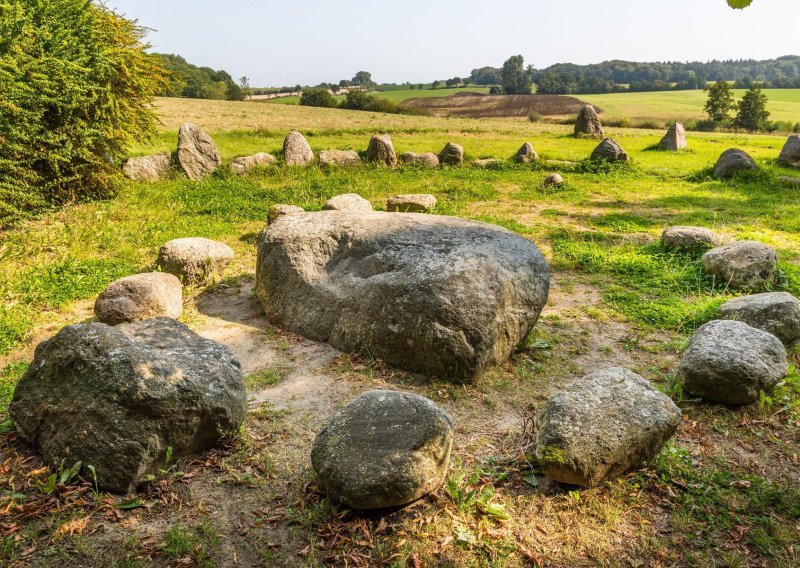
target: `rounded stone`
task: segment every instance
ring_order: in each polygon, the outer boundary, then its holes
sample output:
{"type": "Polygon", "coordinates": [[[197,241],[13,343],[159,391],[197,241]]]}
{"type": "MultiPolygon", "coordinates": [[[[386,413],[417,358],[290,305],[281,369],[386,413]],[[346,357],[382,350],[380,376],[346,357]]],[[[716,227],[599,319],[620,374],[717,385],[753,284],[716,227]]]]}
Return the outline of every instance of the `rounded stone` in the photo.
{"type": "Polygon", "coordinates": [[[718,318],[741,321],[755,328],[765,331],[774,335],[786,345],[791,345],[800,339],[800,300],[786,292],[770,292],[739,297],[730,300],[721,306],[718,311],[718,318]]]}
{"type": "Polygon", "coordinates": [[[234,251],[226,244],[205,238],[199,237],[175,239],[164,244],[160,249],[157,261],[157,265],[161,271],[172,274],[182,279],[184,283],[194,283],[203,282],[218,276],[234,257],[234,251]]]}
{"type": "Polygon", "coordinates": [[[441,164],[446,165],[454,166],[463,164],[464,160],[464,150],[462,146],[451,142],[448,142],[439,154],[438,157],[441,164]]]}
{"type": "Polygon", "coordinates": [[[629,156],[621,146],[614,140],[610,138],[605,138],[594,150],[589,159],[596,160],[603,160],[611,163],[622,162],[629,162],[630,160],[629,156]]]}
{"type": "Polygon", "coordinates": [[[314,441],[311,458],[322,487],[333,497],[358,510],[379,509],[406,505],[436,490],[444,480],[448,467],[453,438],[452,422],[448,415],[431,401],[415,394],[382,390],[364,393],[331,417],[314,441]]]}
{"type": "Polygon", "coordinates": [[[353,193],[334,196],[326,202],[322,209],[328,211],[372,212],[373,208],[369,201],[358,195],[353,193]]]}
{"type": "Polygon", "coordinates": [[[251,156],[241,157],[232,160],[230,166],[232,172],[237,175],[243,175],[252,170],[277,163],[277,159],[269,153],[259,153],[251,156]]]}
{"type": "Polygon", "coordinates": [[[434,168],[440,165],[439,159],[437,155],[433,153],[421,153],[405,152],[400,155],[400,161],[408,165],[434,168]]]}
{"type": "Polygon", "coordinates": [[[272,224],[277,219],[285,215],[289,215],[297,213],[303,213],[304,209],[298,206],[283,204],[276,204],[271,207],[268,213],[268,224],[272,224]]]}
{"type": "Polygon", "coordinates": [[[539,157],[531,143],[525,142],[520,148],[515,155],[514,160],[517,163],[526,164],[531,163],[536,161],[539,157]]]}
{"type": "Polygon", "coordinates": [[[285,138],[283,147],[284,161],[287,166],[307,166],[314,162],[314,153],[306,139],[300,132],[292,131],[285,138]]]}
{"type": "Polygon", "coordinates": [[[429,194],[405,194],[388,198],[387,203],[387,211],[392,212],[406,212],[427,213],[433,210],[437,203],[437,198],[429,194]]]}
{"type": "Polygon", "coordinates": [[[365,161],[375,163],[385,166],[392,167],[397,165],[398,161],[397,156],[391,138],[387,135],[375,135],[371,139],[365,154],[365,161]]]}
{"type": "Polygon", "coordinates": [[[731,177],[738,172],[758,169],[757,165],[751,156],[742,150],[733,148],[724,151],[720,156],[714,168],[714,176],[718,178],[724,178],[731,177]]]}
{"type": "Polygon", "coordinates": [[[126,160],[123,166],[123,174],[129,179],[136,181],[159,181],[165,179],[170,175],[172,167],[170,154],[163,153],[148,156],[136,157],[126,160]]]}
{"type": "Polygon", "coordinates": [[[777,160],[777,163],[782,166],[793,168],[800,168],[800,134],[791,134],[788,138],[777,160]]]}
{"type": "Polygon", "coordinates": [[[754,241],[735,241],[735,242],[710,250],[703,255],[702,262],[705,271],[719,279],[722,284],[737,290],[759,290],[775,281],[777,274],[777,266],[778,260],[776,251],[766,244],[754,241]]]}
{"type": "Polygon", "coordinates": [[[668,251],[687,252],[702,252],[719,245],[720,241],[719,237],[711,230],[703,227],[685,226],[673,226],[664,230],[662,234],[662,245],[664,249],[668,251]]]}
{"type": "Polygon", "coordinates": [[[574,135],[577,137],[585,136],[597,138],[603,138],[604,134],[599,117],[595,109],[592,105],[584,105],[581,109],[577,118],[574,129],[574,135]]]}
{"type": "Polygon", "coordinates": [[[328,150],[320,152],[319,157],[320,165],[330,167],[340,167],[347,168],[360,166],[362,162],[357,152],[350,150],[328,150]]]}
{"type": "Polygon", "coordinates": [[[99,296],[94,305],[94,312],[100,322],[112,325],[158,317],[177,319],[182,315],[183,306],[182,297],[182,285],[176,276],[166,273],[155,272],[132,275],[118,280],[109,285],[99,296]]]}
{"type": "Polygon", "coordinates": [[[561,187],[564,183],[563,177],[559,174],[555,173],[551,173],[545,178],[543,183],[544,187],[561,187]]]}

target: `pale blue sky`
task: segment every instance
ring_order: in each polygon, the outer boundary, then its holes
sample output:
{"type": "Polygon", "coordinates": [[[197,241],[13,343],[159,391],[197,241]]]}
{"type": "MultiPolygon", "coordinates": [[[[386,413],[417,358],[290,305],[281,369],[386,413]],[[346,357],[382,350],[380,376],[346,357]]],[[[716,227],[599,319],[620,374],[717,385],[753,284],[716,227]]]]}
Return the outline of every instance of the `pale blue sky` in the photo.
{"type": "Polygon", "coordinates": [[[369,70],[377,82],[424,82],[469,74],[470,69],[486,65],[500,66],[509,55],[521,54],[539,69],[558,62],[589,63],[612,59],[643,61],[767,58],[800,53],[796,31],[800,15],[800,0],[755,0],[752,7],[742,11],[729,10],[724,0],[402,0],[395,2],[356,0],[108,0],[108,5],[154,30],[148,38],[156,51],[181,54],[192,63],[229,71],[236,78],[246,74],[254,87],[334,82],[351,77],[359,70],[369,70]]]}

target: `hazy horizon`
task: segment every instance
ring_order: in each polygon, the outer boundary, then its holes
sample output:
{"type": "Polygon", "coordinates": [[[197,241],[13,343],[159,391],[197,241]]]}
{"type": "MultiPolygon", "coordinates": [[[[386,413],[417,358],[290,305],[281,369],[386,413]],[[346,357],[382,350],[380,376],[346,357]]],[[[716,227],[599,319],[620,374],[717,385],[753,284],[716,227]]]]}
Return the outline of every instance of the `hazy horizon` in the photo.
{"type": "Polygon", "coordinates": [[[148,37],[155,52],[180,54],[193,64],[228,71],[236,79],[246,74],[254,87],[308,85],[349,79],[359,70],[369,71],[378,83],[423,83],[467,74],[476,67],[501,65],[510,55],[523,54],[526,62],[540,69],[556,63],[588,64],[611,60],[650,62],[767,59],[798,53],[795,41],[788,28],[776,29],[776,22],[792,22],[800,18],[800,3],[796,0],[757,0],[752,7],[741,11],[731,10],[724,0],[672,0],[656,6],[640,0],[609,0],[602,11],[591,9],[587,0],[563,0],[558,3],[535,1],[524,5],[502,0],[494,2],[490,11],[478,0],[444,0],[433,6],[421,0],[408,0],[401,6],[364,6],[354,0],[341,0],[338,4],[309,0],[300,7],[286,2],[247,0],[230,0],[223,6],[210,0],[110,0],[108,5],[152,30],[148,37]]]}

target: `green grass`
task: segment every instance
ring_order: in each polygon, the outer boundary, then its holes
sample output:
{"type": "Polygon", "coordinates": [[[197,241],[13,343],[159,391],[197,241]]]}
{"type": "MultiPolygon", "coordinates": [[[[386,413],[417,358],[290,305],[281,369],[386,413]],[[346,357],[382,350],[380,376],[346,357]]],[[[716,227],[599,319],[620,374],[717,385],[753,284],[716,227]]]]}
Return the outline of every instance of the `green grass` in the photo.
{"type": "MultiPolygon", "coordinates": [[[[462,92],[469,92],[487,94],[489,93],[489,87],[473,86],[469,87],[432,89],[426,89],[418,90],[414,89],[390,91],[371,91],[370,94],[398,103],[402,102],[408,99],[415,98],[442,97],[450,96],[462,92]]],[[[299,105],[300,97],[296,96],[291,96],[266,100],[269,104],[299,105]]],[[[345,99],[345,95],[337,95],[336,100],[341,101],[345,99]]]]}
{"type": "Polygon", "coordinates": [[[291,372],[291,368],[285,367],[270,367],[255,372],[245,377],[245,385],[248,391],[257,391],[269,386],[275,385],[281,381],[291,372]]]}

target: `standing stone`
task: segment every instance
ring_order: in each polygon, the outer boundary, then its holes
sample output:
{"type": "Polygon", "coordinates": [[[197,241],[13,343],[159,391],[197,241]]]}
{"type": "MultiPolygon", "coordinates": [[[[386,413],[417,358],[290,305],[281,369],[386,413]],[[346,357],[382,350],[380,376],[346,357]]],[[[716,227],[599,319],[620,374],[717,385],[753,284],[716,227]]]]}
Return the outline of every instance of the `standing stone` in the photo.
{"type": "Polygon", "coordinates": [[[438,157],[441,164],[455,166],[463,164],[464,160],[464,150],[462,146],[451,142],[448,142],[439,154],[438,157]]]}
{"type": "Polygon", "coordinates": [[[539,157],[532,145],[528,142],[525,142],[517,152],[513,160],[518,163],[525,164],[531,163],[536,161],[539,157]]]}
{"type": "Polygon", "coordinates": [[[153,272],[133,275],[118,280],[109,285],[99,296],[95,303],[94,312],[100,322],[113,325],[158,317],[177,319],[182,315],[183,307],[181,283],[176,276],[166,273],[153,272]]]}
{"type": "Polygon", "coordinates": [[[679,151],[687,148],[688,146],[685,129],[683,125],[679,123],[675,123],[670,127],[665,135],[660,142],[659,145],[663,150],[672,151],[679,151]]]}
{"type": "Polygon", "coordinates": [[[705,271],[719,279],[722,285],[726,285],[733,289],[750,290],[759,290],[774,282],[776,278],[778,258],[774,249],[763,243],[752,241],[737,241],[732,243],[713,249],[704,254],[701,260],[705,271]]]}
{"type": "Polygon", "coordinates": [[[665,395],[640,376],[625,368],[609,368],[591,374],[573,383],[549,398],[537,419],[536,457],[545,475],[558,482],[592,487],[635,469],[654,458],[676,430],[681,420],[681,410],[665,395]]]}
{"type": "Polygon", "coordinates": [[[156,265],[164,272],[170,273],[183,279],[184,283],[202,283],[220,274],[234,257],[234,252],[230,247],[223,243],[199,237],[181,238],[166,242],[160,249],[156,265]]]}
{"type": "Polygon", "coordinates": [[[388,198],[387,203],[387,211],[394,212],[427,213],[433,210],[437,203],[437,198],[429,194],[405,194],[388,198]]]}
{"type": "Polygon", "coordinates": [[[421,153],[405,152],[400,155],[400,161],[409,165],[434,168],[440,165],[439,159],[437,155],[433,153],[421,153]]]}
{"type": "Polygon", "coordinates": [[[283,151],[285,164],[288,166],[307,166],[314,162],[314,153],[306,139],[302,134],[296,131],[292,131],[286,137],[284,141],[283,151]]]}
{"type": "Polygon", "coordinates": [[[687,252],[704,252],[711,248],[718,246],[721,243],[719,237],[711,230],[703,227],[685,226],[673,226],[664,230],[662,234],[662,245],[664,249],[668,251],[687,252]]]}
{"type": "Polygon", "coordinates": [[[714,320],[698,328],[683,354],[678,369],[678,375],[683,378],[683,388],[685,392],[712,401],[734,405],[747,404],[757,401],[760,391],[769,392],[788,372],[787,352],[782,342],[773,335],[739,321],[714,320]]]}
{"type": "Polygon", "coordinates": [[[193,124],[185,124],[180,127],[178,137],[178,163],[186,174],[191,180],[198,181],[215,172],[221,164],[220,154],[215,144],[209,135],[193,124]]]}
{"type": "Polygon", "coordinates": [[[276,204],[271,207],[268,213],[268,224],[271,224],[284,215],[288,215],[305,212],[304,209],[298,206],[282,204],[276,204]]]}
{"type": "Polygon", "coordinates": [[[792,295],[786,292],[769,292],[753,295],[733,298],[720,307],[717,314],[719,318],[744,322],[752,327],[768,332],[780,339],[786,346],[791,345],[800,339],[800,301],[792,295]]]}
{"type": "Polygon", "coordinates": [[[125,493],[165,466],[168,451],[174,460],[212,448],[227,433],[237,431],[245,418],[246,396],[240,365],[228,348],[196,335],[184,325],[169,318],[157,318],[113,327],[99,323],[71,325],[37,347],[33,361],[16,386],[9,410],[18,431],[42,456],[53,469],[63,462],[68,468],[80,460],[84,479],[94,481],[93,466],[98,488],[125,493]]]}
{"type": "Polygon", "coordinates": [[[557,173],[550,173],[544,180],[543,184],[545,188],[554,187],[561,187],[564,183],[563,177],[557,173]]]}
{"type": "Polygon", "coordinates": [[[319,157],[319,161],[321,165],[330,167],[333,166],[346,168],[359,166],[362,164],[361,159],[356,151],[349,150],[329,150],[320,152],[319,157]]]}
{"type": "Polygon", "coordinates": [[[597,138],[604,138],[604,132],[600,120],[596,111],[592,105],[586,105],[581,108],[576,121],[573,134],[577,137],[585,136],[597,138]]]}
{"type": "Polygon", "coordinates": [[[168,177],[171,172],[171,158],[168,153],[131,158],[125,161],[123,168],[123,174],[129,179],[136,181],[150,181],[154,182],[162,180],[168,177]]]}
{"type": "Polygon", "coordinates": [[[724,151],[720,156],[714,168],[714,176],[718,178],[724,178],[731,177],[738,172],[758,169],[752,157],[745,152],[739,149],[732,148],[724,151]]]}
{"type": "Polygon", "coordinates": [[[791,134],[788,138],[781,152],[777,161],[778,164],[787,167],[796,168],[800,168],[800,134],[791,134]]]}
{"type": "Polygon", "coordinates": [[[275,157],[267,153],[259,153],[252,156],[242,157],[237,158],[232,161],[230,166],[233,173],[237,175],[243,175],[249,171],[257,168],[275,164],[277,160],[275,157]]]}
{"type": "Polygon", "coordinates": [[[391,138],[387,135],[374,135],[371,140],[365,155],[365,161],[371,162],[390,167],[396,166],[398,162],[397,157],[391,138]]]}
{"type": "Polygon", "coordinates": [[[603,160],[611,163],[622,162],[628,162],[630,159],[628,155],[624,150],[617,142],[610,138],[605,138],[594,150],[589,158],[595,160],[603,160]]]}
{"type": "Polygon", "coordinates": [[[453,439],[452,422],[448,415],[431,401],[415,394],[382,390],[364,393],[332,417],[314,440],[311,457],[312,463],[322,485],[331,496],[358,510],[380,509],[405,505],[435,491],[444,481],[448,468],[453,439]]]}
{"type": "Polygon", "coordinates": [[[372,207],[370,202],[357,194],[350,193],[348,194],[338,195],[328,200],[322,209],[328,211],[372,212],[372,207]]]}

